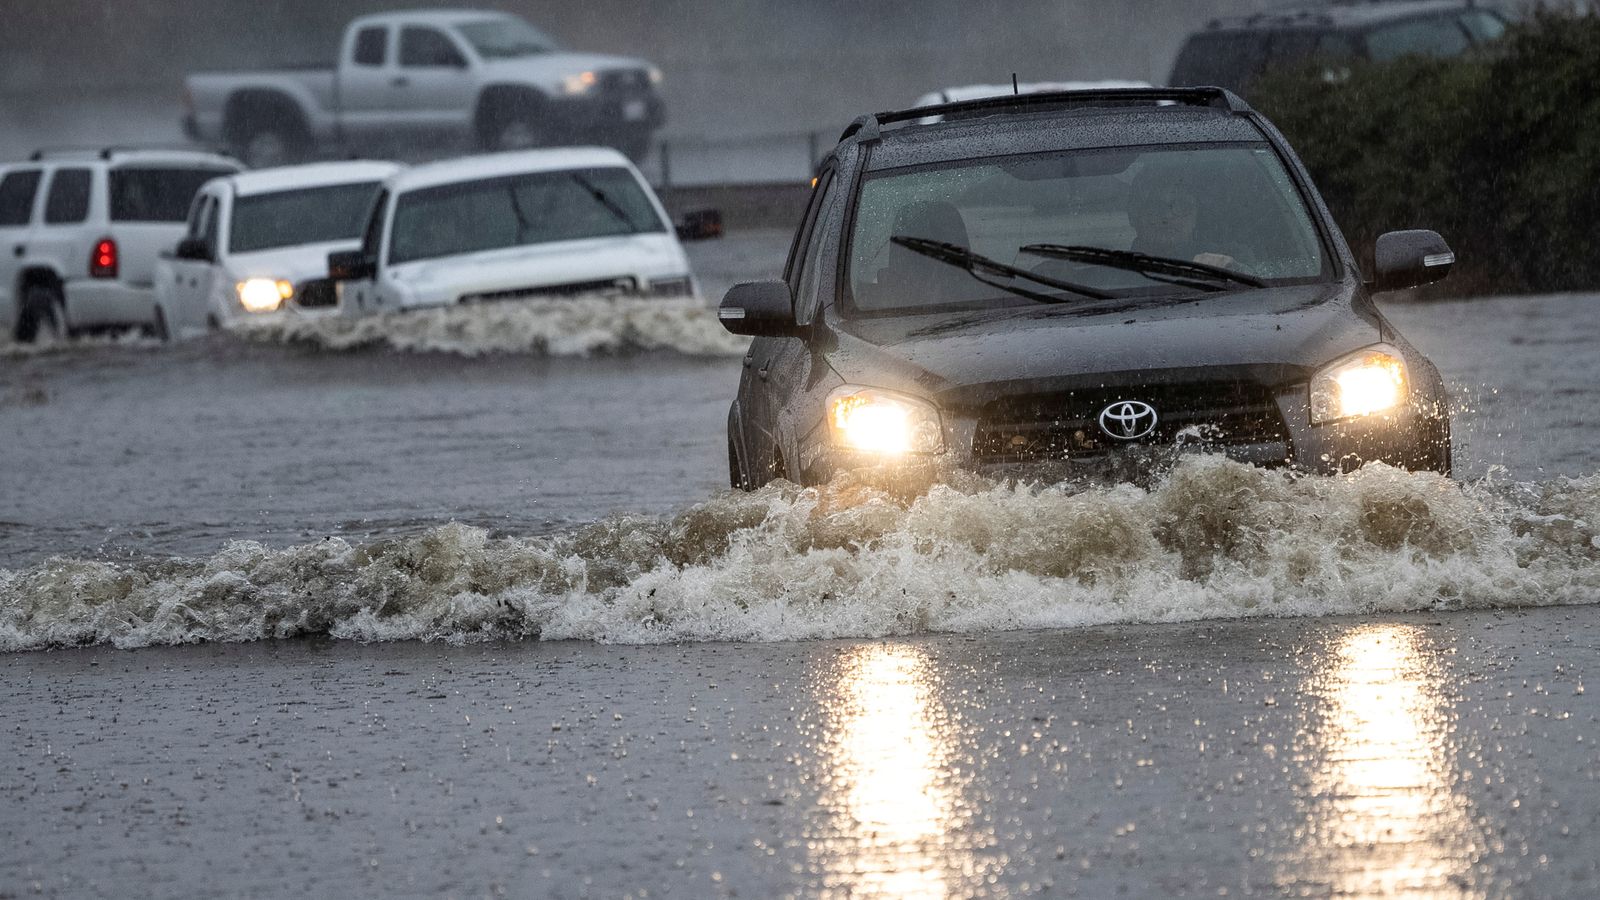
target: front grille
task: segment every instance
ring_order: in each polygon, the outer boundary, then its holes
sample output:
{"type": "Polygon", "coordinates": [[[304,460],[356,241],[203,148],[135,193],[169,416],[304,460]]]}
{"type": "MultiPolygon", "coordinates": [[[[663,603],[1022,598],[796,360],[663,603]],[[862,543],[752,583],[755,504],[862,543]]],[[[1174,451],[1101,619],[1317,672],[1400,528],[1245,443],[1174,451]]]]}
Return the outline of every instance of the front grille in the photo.
{"type": "Polygon", "coordinates": [[[328,279],[319,279],[303,283],[296,289],[294,302],[300,307],[312,309],[333,307],[337,305],[338,299],[335,283],[328,279]]]}
{"type": "Polygon", "coordinates": [[[1105,435],[1098,423],[1099,414],[1110,404],[1125,400],[1142,401],[1154,407],[1158,416],[1155,432],[1136,443],[1157,444],[1189,443],[1217,447],[1290,441],[1272,391],[1260,385],[1241,382],[1225,382],[1093,389],[1010,398],[993,402],[981,411],[974,436],[973,457],[981,463],[998,463],[1092,457],[1134,442],[1115,440],[1105,435]]]}
{"type": "Polygon", "coordinates": [[[635,278],[624,276],[617,278],[551,285],[532,286],[495,291],[461,295],[458,302],[462,304],[492,302],[521,299],[570,297],[588,294],[638,294],[638,286],[635,278]]]}
{"type": "Polygon", "coordinates": [[[637,69],[618,69],[599,72],[599,85],[602,91],[609,93],[648,90],[650,86],[649,76],[647,70],[637,69]]]}

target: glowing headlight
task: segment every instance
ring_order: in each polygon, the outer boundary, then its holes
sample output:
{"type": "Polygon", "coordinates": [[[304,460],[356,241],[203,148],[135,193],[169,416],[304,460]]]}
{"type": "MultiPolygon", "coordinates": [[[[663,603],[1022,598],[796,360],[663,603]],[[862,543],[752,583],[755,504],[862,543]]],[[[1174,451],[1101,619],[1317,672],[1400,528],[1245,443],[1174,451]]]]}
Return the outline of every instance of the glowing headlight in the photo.
{"type": "Polygon", "coordinates": [[[1310,389],[1311,421],[1316,424],[1344,418],[1363,416],[1393,409],[1406,400],[1408,392],[1405,365],[1400,356],[1389,348],[1368,348],[1351,355],[1325,368],[1313,377],[1310,389]]]}
{"type": "Polygon", "coordinates": [[[827,403],[829,431],[834,444],[852,450],[888,455],[912,453],[928,454],[941,452],[943,448],[941,420],[937,409],[926,401],[881,389],[847,386],[832,392],[827,403]]]}
{"type": "Polygon", "coordinates": [[[294,285],[287,280],[263,278],[251,278],[237,283],[236,292],[241,306],[246,310],[253,313],[271,312],[277,309],[294,295],[294,285]]]}
{"type": "Polygon", "coordinates": [[[652,85],[660,85],[664,79],[663,72],[658,68],[653,66],[648,69],[648,79],[652,85]]]}
{"type": "Polygon", "coordinates": [[[588,93],[597,83],[597,74],[593,71],[585,71],[580,73],[563,77],[561,82],[563,93],[570,96],[575,96],[588,93]]]}

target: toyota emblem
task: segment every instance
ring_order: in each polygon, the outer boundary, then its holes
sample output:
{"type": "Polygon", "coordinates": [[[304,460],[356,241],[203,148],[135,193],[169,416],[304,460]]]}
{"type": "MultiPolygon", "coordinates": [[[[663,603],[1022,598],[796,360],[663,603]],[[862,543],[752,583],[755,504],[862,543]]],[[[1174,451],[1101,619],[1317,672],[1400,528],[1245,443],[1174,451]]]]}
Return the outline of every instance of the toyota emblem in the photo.
{"type": "Polygon", "coordinates": [[[1157,412],[1151,405],[1140,401],[1118,401],[1108,406],[1099,414],[1098,421],[1103,432],[1111,438],[1126,441],[1138,440],[1149,435],[1155,430],[1157,423],[1157,412]]]}

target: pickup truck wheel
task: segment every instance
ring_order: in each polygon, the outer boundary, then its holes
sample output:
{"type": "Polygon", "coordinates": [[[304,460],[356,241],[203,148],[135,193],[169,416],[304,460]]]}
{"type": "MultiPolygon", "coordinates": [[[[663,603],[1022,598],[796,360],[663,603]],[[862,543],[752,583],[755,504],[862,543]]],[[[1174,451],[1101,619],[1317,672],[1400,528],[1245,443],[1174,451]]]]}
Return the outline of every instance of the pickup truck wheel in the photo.
{"type": "Polygon", "coordinates": [[[499,122],[492,133],[490,149],[503,151],[530,149],[546,146],[550,143],[548,132],[530,113],[521,113],[507,117],[499,122]]]}
{"type": "Polygon", "coordinates": [[[305,155],[305,141],[281,127],[262,126],[245,134],[236,147],[236,156],[250,168],[267,168],[299,162],[305,155]]]}

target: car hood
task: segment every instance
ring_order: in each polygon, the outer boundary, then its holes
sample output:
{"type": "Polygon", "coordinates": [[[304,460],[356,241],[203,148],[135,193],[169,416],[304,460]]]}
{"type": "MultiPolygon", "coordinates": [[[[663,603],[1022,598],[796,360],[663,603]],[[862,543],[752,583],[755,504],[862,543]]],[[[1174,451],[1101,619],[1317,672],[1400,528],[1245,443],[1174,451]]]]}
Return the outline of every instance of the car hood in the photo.
{"type": "Polygon", "coordinates": [[[330,253],[359,249],[359,240],[346,240],[293,246],[232,255],[227,258],[227,267],[230,275],[239,280],[256,277],[288,280],[296,284],[328,276],[328,257],[330,253]]]}
{"type": "Polygon", "coordinates": [[[1214,377],[1195,371],[1227,368],[1230,376],[1279,385],[1306,378],[1311,371],[1342,354],[1381,341],[1380,318],[1353,303],[1354,282],[1257,290],[1179,299],[1101,302],[834,322],[837,341],[828,353],[829,362],[845,381],[908,390],[953,401],[982,400],[997,394],[1078,386],[1091,377],[1096,385],[1214,377]]]}
{"type": "Polygon", "coordinates": [[[647,69],[651,64],[641,59],[599,54],[567,52],[563,51],[516,58],[487,61],[483,67],[485,75],[497,79],[526,79],[540,81],[555,79],[588,71],[604,71],[620,69],[647,69]]]}
{"type": "Polygon", "coordinates": [[[657,232],[537,244],[404,264],[393,267],[392,278],[412,295],[407,305],[436,305],[454,303],[463,295],[541,288],[634,277],[642,289],[648,280],[689,275],[688,262],[675,238],[664,232],[657,232]]]}

